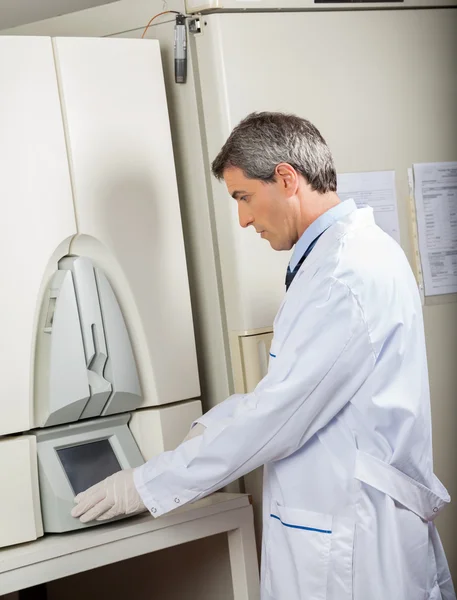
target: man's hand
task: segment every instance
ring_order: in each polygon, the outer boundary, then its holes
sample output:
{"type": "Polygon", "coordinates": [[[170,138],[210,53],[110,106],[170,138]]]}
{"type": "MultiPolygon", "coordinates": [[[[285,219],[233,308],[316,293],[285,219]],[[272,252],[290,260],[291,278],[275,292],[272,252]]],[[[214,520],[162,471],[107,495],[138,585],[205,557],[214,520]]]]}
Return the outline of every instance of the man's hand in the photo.
{"type": "Polygon", "coordinates": [[[133,469],[127,469],[118,472],[86,490],[75,497],[76,506],[72,509],[71,516],[79,518],[82,523],[86,523],[93,520],[104,521],[122,515],[130,515],[142,512],[147,510],[138,493],[135,486],[133,476],[133,469]]]}
{"type": "MultiPolygon", "coordinates": [[[[83,524],[94,520],[103,521],[122,515],[130,515],[139,513],[147,510],[134,484],[133,469],[127,469],[118,472],[86,490],[75,497],[76,506],[72,509],[71,514],[74,518],[79,518],[83,524]]],[[[190,430],[183,443],[197,436],[202,435],[205,429],[204,425],[198,423],[190,430]]]]}

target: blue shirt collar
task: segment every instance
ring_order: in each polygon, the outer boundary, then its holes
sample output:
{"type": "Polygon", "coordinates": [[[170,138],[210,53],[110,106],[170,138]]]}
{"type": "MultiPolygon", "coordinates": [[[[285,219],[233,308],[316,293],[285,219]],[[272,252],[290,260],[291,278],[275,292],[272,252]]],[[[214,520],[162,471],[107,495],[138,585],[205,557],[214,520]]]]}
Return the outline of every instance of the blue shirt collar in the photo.
{"type": "Polygon", "coordinates": [[[289,265],[290,270],[293,271],[302,257],[313,242],[319,236],[332,225],[348,215],[358,208],[353,199],[348,199],[341,202],[324,213],[313,222],[304,232],[296,244],[289,265]]]}

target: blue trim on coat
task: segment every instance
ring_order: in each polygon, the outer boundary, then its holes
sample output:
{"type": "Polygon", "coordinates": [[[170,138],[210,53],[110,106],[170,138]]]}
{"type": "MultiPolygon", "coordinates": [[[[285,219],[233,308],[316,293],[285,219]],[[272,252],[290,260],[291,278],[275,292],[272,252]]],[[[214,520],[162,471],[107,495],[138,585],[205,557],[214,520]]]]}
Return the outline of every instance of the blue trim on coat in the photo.
{"type": "Polygon", "coordinates": [[[279,516],[270,513],[270,517],[274,518],[280,521],[283,526],[291,528],[322,533],[326,534],[330,534],[333,532],[330,530],[325,530],[308,527],[296,525],[289,524],[282,521],[279,516]]]}

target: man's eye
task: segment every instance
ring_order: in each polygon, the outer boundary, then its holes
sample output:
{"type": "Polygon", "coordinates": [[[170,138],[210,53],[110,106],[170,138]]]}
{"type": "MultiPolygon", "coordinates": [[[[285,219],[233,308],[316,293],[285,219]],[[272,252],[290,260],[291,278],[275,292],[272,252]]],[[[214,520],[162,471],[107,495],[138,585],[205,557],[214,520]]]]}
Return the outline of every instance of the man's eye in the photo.
{"type": "Polygon", "coordinates": [[[247,202],[249,198],[249,196],[243,196],[239,198],[241,199],[240,200],[244,202],[247,202]]]}

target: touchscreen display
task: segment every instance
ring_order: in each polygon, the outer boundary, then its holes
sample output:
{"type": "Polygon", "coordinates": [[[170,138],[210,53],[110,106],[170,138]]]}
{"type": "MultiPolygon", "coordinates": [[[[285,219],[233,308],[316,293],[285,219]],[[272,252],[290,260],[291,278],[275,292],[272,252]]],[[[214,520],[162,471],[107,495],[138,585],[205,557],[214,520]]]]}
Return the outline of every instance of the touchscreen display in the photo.
{"type": "Polygon", "coordinates": [[[64,448],[57,449],[58,455],[75,494],[76,495],[116,472],[122,470],[119,463],[108,439],[96,441],[64,448]]]}

